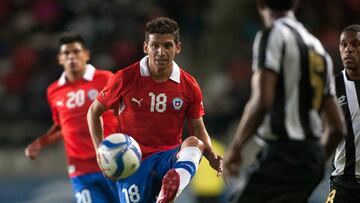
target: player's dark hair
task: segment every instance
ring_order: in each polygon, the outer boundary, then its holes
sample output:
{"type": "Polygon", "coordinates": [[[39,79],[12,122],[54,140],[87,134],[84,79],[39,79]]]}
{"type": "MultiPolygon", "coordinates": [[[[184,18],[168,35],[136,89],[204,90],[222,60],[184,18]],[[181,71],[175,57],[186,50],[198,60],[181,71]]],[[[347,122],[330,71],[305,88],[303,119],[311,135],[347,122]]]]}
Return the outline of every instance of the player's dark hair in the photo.
{"type": "Polygon", "coordinates": [[[77,42],[81,44],[83,48],[87,49],[86,44],[84,39],[79,33],[73,32],[65,32],[67,33],[63,33],[59,38],[58,43],[58,47],[59,49],[62,45],[71,43],[75,43],[77,42]]]}
{"type": "Polygon", "coordinates": [[[267,7],[274,10],[283,11],[291,10],[296,7],[297,3],[298,0],[263,0],[264,3],[266,7],[267,7]]]}
{"type": "Polygon", "coordinates": [[[360,32],[360,25],[358,24],[354,24],[350,25],[345,28],[344,28],[342,32],[360,32]]]}
{"type": "Polygon", "coordinates": [[[179,35],[180,29],[177,22],[169,18],[165,17],[159,17],[149,21],[146,23],[145,34],[145,41],[148,41],[149,39],[149,35],[152,34],[171,34],[175,36],[175,41],[176,43],[180,42],[180,37],[179,35]]]}

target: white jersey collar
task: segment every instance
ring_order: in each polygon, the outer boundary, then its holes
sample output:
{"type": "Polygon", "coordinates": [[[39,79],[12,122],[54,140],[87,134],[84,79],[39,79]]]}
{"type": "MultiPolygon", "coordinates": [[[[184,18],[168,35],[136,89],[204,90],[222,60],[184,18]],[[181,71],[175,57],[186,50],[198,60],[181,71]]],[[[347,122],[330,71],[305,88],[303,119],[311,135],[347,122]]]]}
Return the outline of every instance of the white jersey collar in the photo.
{"type": "MultiPolygon", "coordinates": [[[[141,76],[147,77],[145,76],[150,76],[150,72],[147,64],[148,58],[148,56],[145,56],[145,57],[141,59],[140,64],[140,72],[141,76]]],[[[180,83],[180,68],[173,60],[173,65],[171,74],[169,78],[175,82],[180,83]]]]}
{"type": "Polygon", "coordinates": [[[299,23],[296,18],[294,14],[292,13],[290,13],[290,14],[277,19],[277,20],[274,21],[277,22],[282,22],[292,25],[300,24],[299,23]]]}
{"type": "MultiPolygon", "coordinates": [[[[88,81],[92,81],[95,73],[95,69],[96,70],[94,66],[90,64],[87,64],[86,67],[85,74],[84,72],[83,79],[84,79],[88,81]]],[[[59,79],[58,84],[58,86],[61,86],[65,84],[66,82],[66,75],[64,71],[59,79]]]]}

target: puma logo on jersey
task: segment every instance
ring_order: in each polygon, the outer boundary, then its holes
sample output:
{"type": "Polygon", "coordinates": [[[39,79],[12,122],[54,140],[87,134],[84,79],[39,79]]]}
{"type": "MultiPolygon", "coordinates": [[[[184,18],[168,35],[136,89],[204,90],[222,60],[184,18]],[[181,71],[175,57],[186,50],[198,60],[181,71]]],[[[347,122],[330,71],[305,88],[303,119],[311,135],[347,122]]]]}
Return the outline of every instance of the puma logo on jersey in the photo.
{"type": "Polygon", "coordinates": [[[338,97],[337,101],[340,106],[341,106],[348,103],[346,101],[346,96],[342,95],[343,96],[338,97]]]}
{"type": "Polygon", "coordinates": [[[132,101],[138,104],[139,107],[141,107],[141,103],[143,99],[143,98],[139,100],[135,99],[137,98],[132,98],[132,101]]]}

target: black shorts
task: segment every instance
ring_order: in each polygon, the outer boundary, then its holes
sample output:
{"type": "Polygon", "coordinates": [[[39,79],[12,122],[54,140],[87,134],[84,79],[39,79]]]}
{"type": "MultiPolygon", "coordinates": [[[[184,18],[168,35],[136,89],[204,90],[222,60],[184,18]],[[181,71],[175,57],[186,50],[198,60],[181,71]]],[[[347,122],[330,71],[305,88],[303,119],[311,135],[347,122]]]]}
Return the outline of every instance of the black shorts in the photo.
{"type": "Polygon", "coordinates": [[[360,201],[360,180],[358,179],[347,177],[340,176],[330,177],[330,191],[326,201],[326,203],[359,203],[360,201]]]}
{"type": "Polygon", "coordinates": [[[261,151],[258,156],[257,162],[254,165],[248,176],[247,181],[242,191],[239,191],[230,202],[247,203],[282,203],[286,202],[297,203],[306,203],[312,192],[322,179],[324,174],[325,158],[324,148],[318,142],[306,141],[288,141],[286,142],[272,142],[267,144],[261,151]]]}

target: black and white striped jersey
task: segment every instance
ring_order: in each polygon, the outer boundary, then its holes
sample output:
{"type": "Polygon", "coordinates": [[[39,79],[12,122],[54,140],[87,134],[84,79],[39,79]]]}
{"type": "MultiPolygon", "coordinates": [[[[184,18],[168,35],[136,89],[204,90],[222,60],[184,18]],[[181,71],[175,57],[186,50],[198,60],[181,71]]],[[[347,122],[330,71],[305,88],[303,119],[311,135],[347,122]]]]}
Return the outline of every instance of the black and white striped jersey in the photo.
{"type": "Polygon", "coordinates": [[[340,74],[336,76],[336,93],[338,100],[338,104],[342,107],[345,117],[347,125],[348,135],[339,143],[335,153],[334,162],[334,169],[332,173],[333,176],[341,175],[354,176],[360,177],[360,161],[359,163],[360,155],[360,137],[360,111],[359,107],[360,103],[360,81],[352,81],[348,79],[344,69],[340,74]]]}
{"type": "Polygon", "coordinates": [[[266,140],[303,140],[317,138],[321,135],[323,130],[322,123],[319,113],[322,107],[323,98],[330,95],[335,95],[333,71],[333,67],[331,59],[324,49],[319,40],[306,30],[302,24],[293,17],[284,17],[275,21],[271,28],[258,32],[254,41],[253,52],[253,71],[264,68],[269,69],[279,75],[273,105],[271,109],[267,114],[257,133],[260,137],[266,140]]]}

